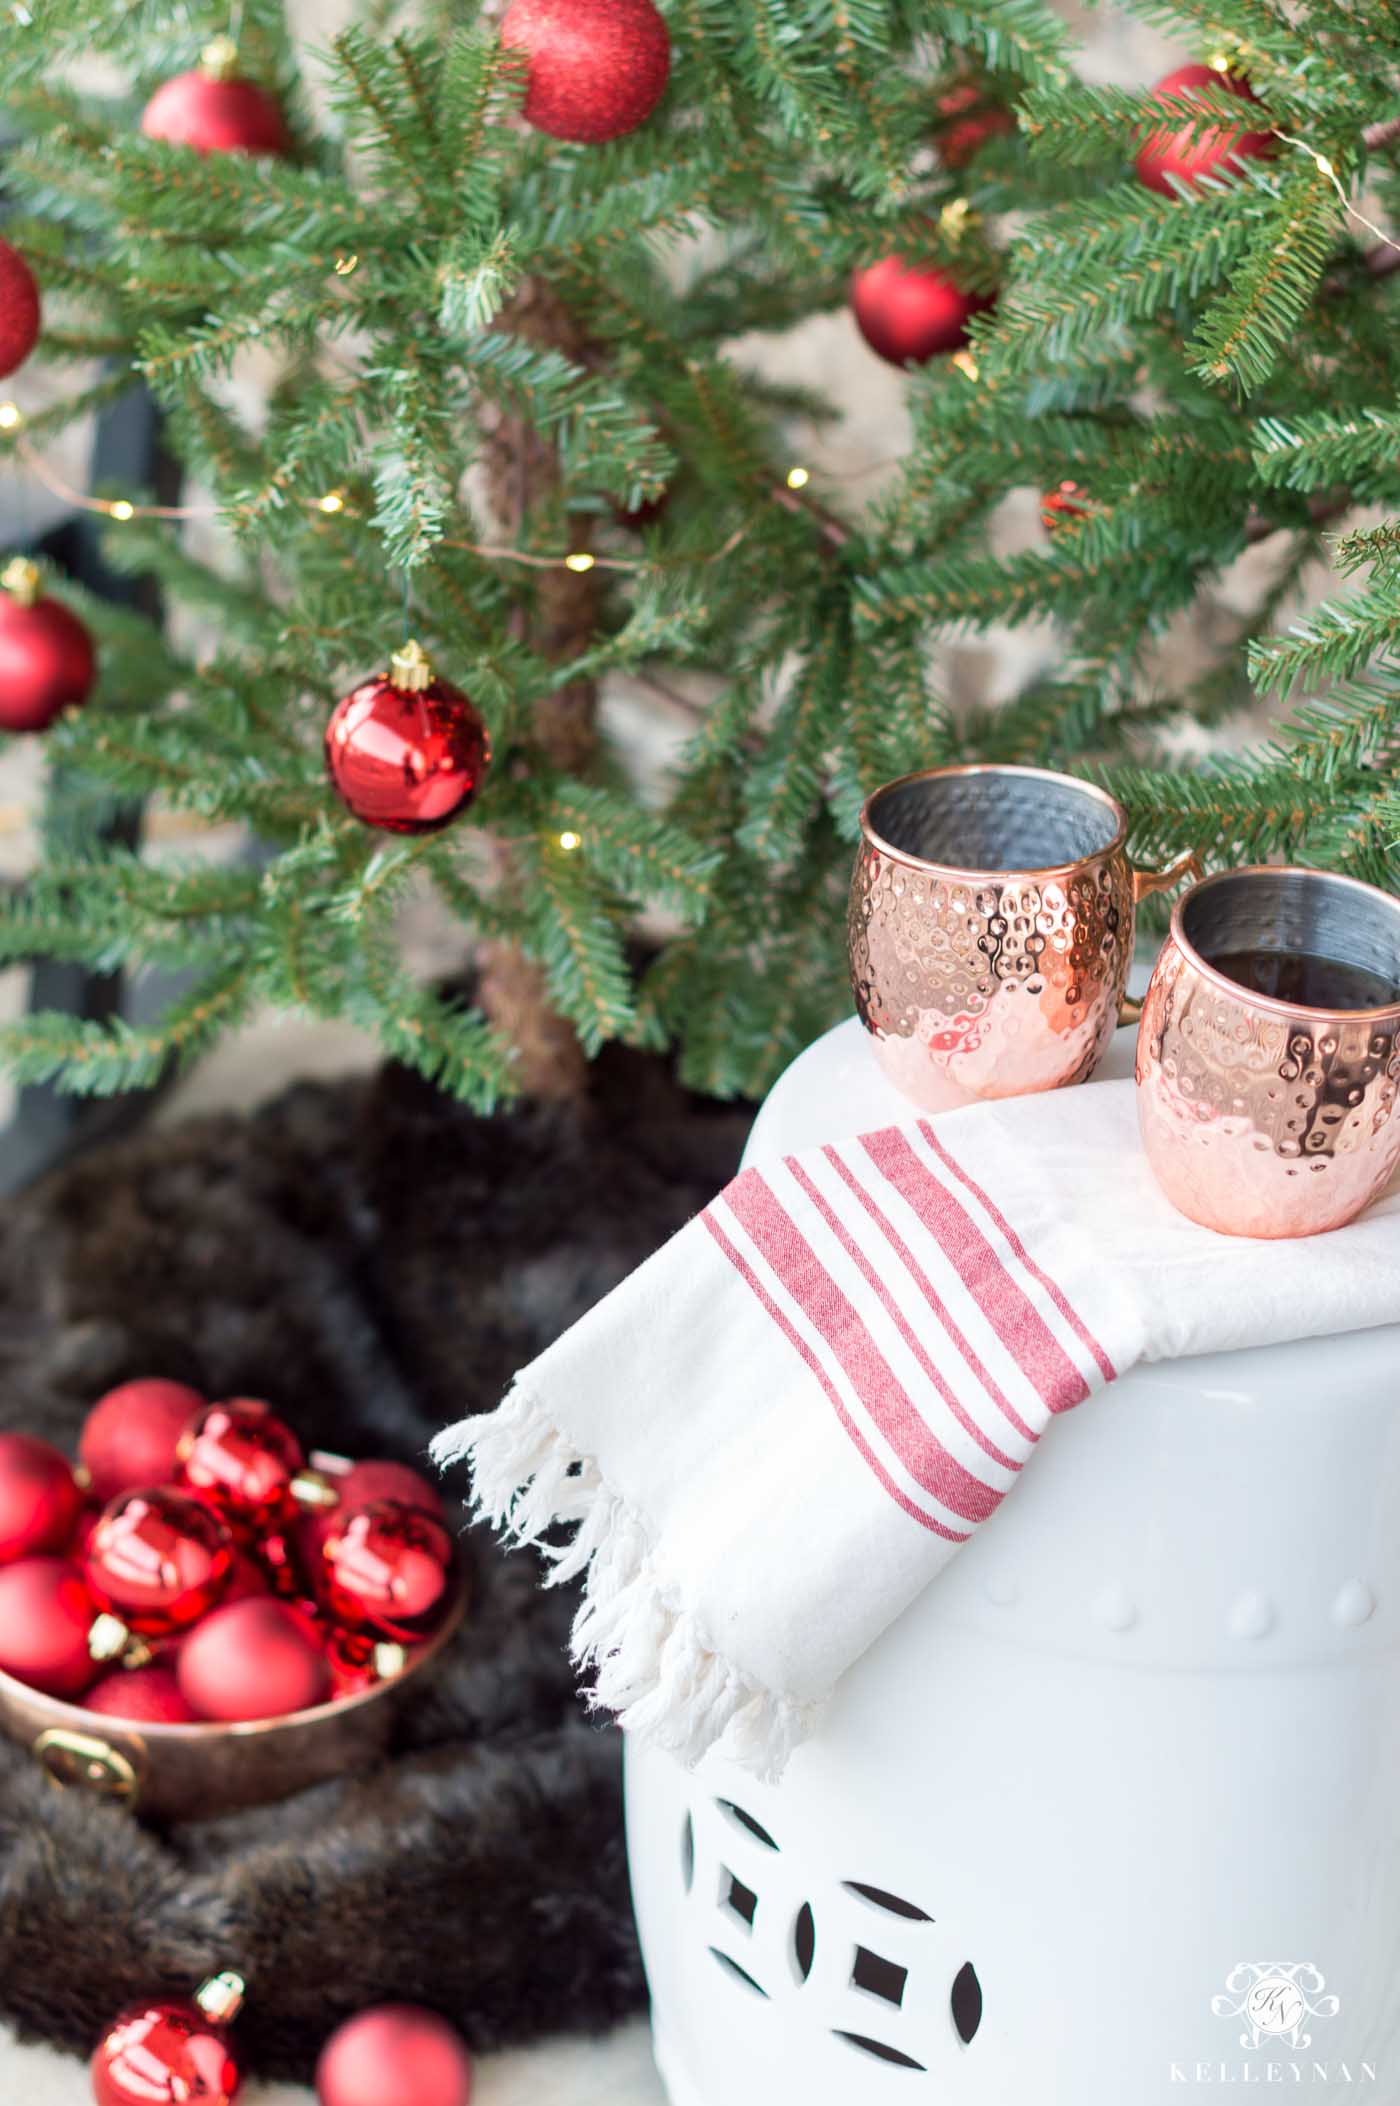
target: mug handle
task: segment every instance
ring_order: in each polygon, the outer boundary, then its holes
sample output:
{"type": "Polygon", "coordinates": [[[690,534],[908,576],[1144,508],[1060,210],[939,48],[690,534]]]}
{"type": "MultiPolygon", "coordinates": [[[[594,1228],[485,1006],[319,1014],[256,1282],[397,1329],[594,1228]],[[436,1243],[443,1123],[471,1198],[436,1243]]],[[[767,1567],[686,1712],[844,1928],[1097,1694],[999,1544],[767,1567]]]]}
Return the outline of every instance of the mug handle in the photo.
{"type": "MultiPolygon", "coordinates": [[[[1160,870],[1132,869],[1133,898],[1135,907],[1147,898],[1172,889],[1183,879],[1200,880],[1204,873],[1199,856],[1195,850],[1188,850],[1160,870]]],[[[1126,997],[1120,1002],[1118,1021],[1120,1027],[1139,1022],[1142,1010],[1142,1000],[1126,997]]]]}

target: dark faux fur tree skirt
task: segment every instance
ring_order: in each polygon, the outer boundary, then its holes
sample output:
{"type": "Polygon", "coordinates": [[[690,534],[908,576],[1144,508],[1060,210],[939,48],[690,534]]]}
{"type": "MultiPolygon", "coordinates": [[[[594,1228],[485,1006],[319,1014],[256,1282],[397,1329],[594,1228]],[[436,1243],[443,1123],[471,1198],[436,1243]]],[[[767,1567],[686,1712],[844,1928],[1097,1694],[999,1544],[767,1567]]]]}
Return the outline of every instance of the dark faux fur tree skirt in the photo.
{"type": "MultiPolygon", "coordinates": [[[[531,1106],[483,1123],[397,1070],[336,1086],[300,1086],[256,1116],[197,1121],[89,1155],[11,1205],[0,1227],[0,1425],[37,1430],[70,1449],[89,1402],[118,1380],[152,1372],[187,1380],[211,1395],[264,1395],[286,1413],[308,1446],[415,1458],[441,1423],[495,1403],[521,1366],[702,1204],[734,1168],[747,1117],[687,1099],[654,1060],[614,1050],[597,1065],[592,1102],[580,1113],[531,1106]]],[[[164,1986],[184,1992],[223,1965],[246,1973],[251,1995],[239,2036],[257,2073],[306,2078],[320,2042],[339,2019],[375,2000],[424,2000],[453,2018],[479,2049],[612,2022],[643,2000],[623,1854],[618,1740],[581,1709],[563,1650],[571,1603],[537,1588],[532,1558],[502,1555],[480,1530],[468,1537],[476,1606],[433,1683],[405,1709],[389,1761],[275,1806],[153,1833],[119,1808],[50,1786],[21,1749],[0,1740],[0,2011],[22,2030],[84,2053],[123,2000],[164,1986]]]]}

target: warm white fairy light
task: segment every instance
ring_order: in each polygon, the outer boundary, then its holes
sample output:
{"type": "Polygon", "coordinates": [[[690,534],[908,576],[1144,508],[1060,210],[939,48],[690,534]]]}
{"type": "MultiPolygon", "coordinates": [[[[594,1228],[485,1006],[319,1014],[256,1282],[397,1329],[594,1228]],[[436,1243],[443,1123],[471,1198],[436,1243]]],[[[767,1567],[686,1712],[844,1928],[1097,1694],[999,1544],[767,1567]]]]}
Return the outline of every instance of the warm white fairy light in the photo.
{"type": "Polygon", "coordinates": [[[799,490],[805,488],[810,482],[810,471],[801,465],[792,467],[789,471],[786,478],[787,486],[793,490],[799,490]]]}
{"type": "Polygon", "coordinates": [[[564,852],[573,852],[581,846],[581,836],[574,830],[563,830],[558,837],[558,845],[564,852]]]}
{"type": "Polygon", "coordinates": [[[23,415],[17,404],[12,401],[0,402],[0,430],[11,431],[18,429],[23,422],[23,415]]]}
{"type": "Polygon", "coordinates": [[[594,568],[597,559],[592,553],[585,551],[578,551],[567,554],[564,560],[565,565],[570,571],[580,574],[586,573],[594,568]]]}
{"type": "Polygon", "coordinates": [[[121,522],[130,521],[135,515],[135,506],[130,502],[124,499],[111,502],[106,508],[110,517],[121,522]]]}
{"type": "Polygon", "coordinates": [[[334,490],[326,493],[316,500],[316,508],[324,514],[331,515],[339,513],[344,509],[345,501],[343,493],[334,490]]]}

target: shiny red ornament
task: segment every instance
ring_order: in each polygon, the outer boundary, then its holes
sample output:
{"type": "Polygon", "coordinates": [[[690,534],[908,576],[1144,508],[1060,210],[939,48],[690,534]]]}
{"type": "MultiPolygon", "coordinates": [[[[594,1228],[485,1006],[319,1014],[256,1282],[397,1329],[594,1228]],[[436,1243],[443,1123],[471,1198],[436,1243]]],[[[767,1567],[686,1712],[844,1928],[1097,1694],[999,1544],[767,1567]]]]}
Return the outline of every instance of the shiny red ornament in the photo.
{"type": "Polygon", "coordinates": [[[234,1555],[233,1565],[221,1599],[221,1605],[228,1605],[234,1602],[257,1597],[266,1597],[271,1591],[270,1579],[255,1557],[239,1548],[234,1555]]]}
{"type": "Polygon", "coordinates": [[[242,2083],[242,2072],[229,2040],[227,2027],[241,2000],[242,1980],[230,1974],[203,1985],[195,1998],[151,1997],[129,2005],[115,2018],[94,2054],[89,2068],[95,2106],[231,2106],[242,2083]]]}
{"type": "Polygon", "coordinates": [[[357,1510],[342,1509],[333,1517],[323,1545],[320,1589],[328,1614],[346,1629],[367,1631],[407,1645],[432,1633],[450,1604],[454,1572],[454,1545],[448,1530],[432,1516],[396,1501],[382,1501],[357,1510]]]}
{"type": "Polygon", "coordinates": [[[211,1612],[187,1637],[178,1652],[176,1672],[181,1694],[202,1719],[233,1721],[285,1716],[320,1704],[331,1696],[331,1674],[319,1636],[309,1616],[289,1604],[265,1597],[246,1599],[211,1612]]]}
{"type": "Polygon", "coordinates": [[[446,1516],[445,1502],[437,1486],[410,1466],[392,1459],[356,1461],[348,1471],[332,1480],[343,1508],[362,1507],[382,1500],[393,1500],[421,1510],[440,1520],[446,1516]]]}
{"type": "MultiPolygon", "coordinates": [[[[1175,195],[1171,179],[1191,186],[1203,177],[1239,175],[1244,160],[1265,157],[1276,151],[1277,141],[1273,132],[1215,128],[1197,132],[1162,129],[1147,137],[1135,158],[1136,175],[1145,186],[1165,195],[1175,195]]],[[[1156,96],[1192,99],[1193,91],[1203,86],[1221,89],[1258,106],[1258,99],[1247,83],[1238,77],[1203,64],[1190,64],[1174,70],[1155,85],[1156,96]]]]}
{"type": "Polygon", "coordinates": [[[973,80],[956,84],[940,97],[938,105],[940,121],[935,137],[940,158],[945,168],[953,172],[961,171],[990,138],[1014,133],[1016,127],[1013,112],[983,85],[973,80]]]}
{"type": "Polygon", "coordinates": [[[325,1639],[325,1651],[331,1674],[333,1699],[340,1700],[360,1695],[403,1672],[410,1657],[408,1650],[398,1642],[376,1638],[372,1633],[332,1629],[325,1639]]]}
{"type": "Polygon", "coordinates": [[[967,344],[967,325],[974,315],[995,305],[995,295],[964,291],[943,269],[912,263],[894,255],[853,274],[850,289],[851,306],[862,333],[874,352],[894,364],[921,363],[935,356],[954,352],[967,344]]]}
{"type": "Polygon", "coordinates": [[[24,1559],[0,1569],[0,1669],[33,1687],[59,1698],[74,1700],[97,1678],[100,1669],[89,1653],[89,1633],[98,1610],[77,1568],[64,1558],[45,1556],[24,1559]]]}
{"type": "Polygon", "coordinates": [[[1053,534],[1066,524],[1070,524],[1087,516],[1088,509],[1087,492],[1076,481],[1065,479],[1043,496],[1040,511],[1041,522],[1047,533],[1053,534]]]}
{"type": "Polygon", "coordinates": [[[8,242],[0,240],[0,378],[10,375],[28,358],[38,340],[41,324],[41,304],[37,283],[24,256],[8,242]]]}
{"type": "Polygon", "coordinates": [[[594,144],[618,138],[638,128],[651,114],[666,88],[670,67],[670,41],[666,23],[651,0],[512,0],[500,24],[502,46],[524,52],[528,62],[523,117],[535,128],[561,140],[594,144]]]}
{"type": "Polygon", "coordinates": [[[294,1481],[304,1467],[304,1454],[294,1434],[263,1400],[235,1398],[210,1404],[185,1428],[177,1450],[177,1482],[212,1504],[232,1526],[272,1527],[291,1511],[294,1503],[294,1481]]]}
{"type": "Polygon", "coordinates": [[[135,1723],[180,1724],[197,1722],[197,1715],[185,1699],[173,1672],[166,1665],[154,1664],[105,1674],[82,1698],[83,1708],[103,1716],[135,1723]]]}
{"type": "Polygon", "coordinates": [[[94,1497],[104,1504],[125,1490],[171,1482],[176,1471],[176,1452],[181,1435],[195,1415],[205,1408],[206,1398],[188,1385],[150,1376],[129,1381],[104,1394],[88,1413],[78,1443],[79,1462],[86,1468],[94,1497]]]}
{"type": "Polygon", "coordinates": [[[70,1465],[61,1452],[46,1442],[22,1432],[0,1433],[0,1566],[21,1558],[62,1551],[68,1546],[81,1514],[82,1498],[70,1465]]]}
{"type": "Polygon", "coordinates": [[[362,682],[336,705],[325,731],[325,760],[334,787],[354,815],[367,825],[396,833],[423,834],[446,825],[467,806],[478,791],[490,761],[489,738],[482,720],[465,693],[435,676],[425,655],[412,643],[393,656],[390,672],[362,682]]]}
{"type": "Polygon", "coordinates": [[[467,2050],[455,2030],[436,2013],[407,2003],[371,2007],[339,2026],[323,2047],[314,2075],[318,2106],[469,2106],[472,2090],[472,2066],[467,2050]]]}
{"type": "Polygon", "coordinates": [[[166,1637],[190,1627],[220,1600],[233,1567],[233,1547],[230,1533],[212,1506],[201,1498],[165,1486],[124,1493],[108,1505],[93,1532],[83,1569],[89,1589],[100,1607],[143,1636],[166,1637]]]}
{"type": "Polygon", "coordinates": [[[236,152],[257,156],[286,156],[292,144],[280,105],[264,89],[237,74],[238,50],[227,38],[216,38],[206,49],[199,67],[166,81],[149,100],[141,120],[141,130],[146,137],[191,147],[202,154],[236,152]]]}
{"type": "Polygon", "coordinates": [[[83,704],[95,680],[96,662],[92,639],[82,621],[59,601],[42,593],[37,567],[18,557],[0,575],[0,718],[0,729],[14,733],[43,731],[64,708],[83,704]]]}

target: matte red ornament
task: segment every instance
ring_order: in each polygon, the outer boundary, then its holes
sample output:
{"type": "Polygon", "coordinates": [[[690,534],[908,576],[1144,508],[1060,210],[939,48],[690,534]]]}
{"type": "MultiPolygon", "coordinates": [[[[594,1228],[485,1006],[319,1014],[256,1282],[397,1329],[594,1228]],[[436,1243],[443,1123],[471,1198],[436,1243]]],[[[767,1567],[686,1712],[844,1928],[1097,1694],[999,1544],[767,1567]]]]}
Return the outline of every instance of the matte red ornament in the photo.
{"type": "Polygon", "coordinates": [[[0,378],[10,375],[28,358],[38,340],[41,324],[41,303],[37,283],[24,256],[8,242],[0,240],[0,378]]]}
{"type": "Polygon", "coordinates": [[[212,1504],[232,1524],[271,1528],[294,1507],[294,1481],[304,1467],[304,1454],[296,1437],[265,1401],[236,1397],[208,1405],[185,1429],[178,1446],[177,1481],[212,1504]]]}
{"type": "Polygon", "coordinates": [[[24,1559],[0,1569],[0,1669],[33,1687],[59,1698],[76,1699],[97,1677],[99,1670],[89,1651],[89,1632],[98,1610],[77,1568],[64,1558],[45,1556],[24,1559]]]}
{"type": "Polygon", "coordinates": [[[939,156],[945,168],[954,172],[961,171],[989,139],[1015,132],[1016,127],[1013,112],[980,83],[966,80],[949,89],[939,100],[938,109],[942,120],[935,135],[939,156]]]}
{"type": "MultiPolygon", "coordinates": [[[[1190,186],[1203,177],[1239,175],[1244,159],[1266,157],[1276,151],[1277,139],[1272,132],[1216,128],[1199,131],[1161,129],[1146,138],[1134,161],[1139,180],[1147,187],[1167,195],[1174,194],[1171,178],[1190,186]]],[[[1179,67],[1156,84],[1154,95],[1192,98],[1192,91],[1203,86],[1223,89],[1258,106],[1258,99],[1246,81],[1201,63],[1179,67]]]]}
{"type": "Polygon", "coordinates": [[[92,1534],[84,1569],[89,1590],[100,1607],[143,1636],[166,1637],[190,1627],[221,1598],[234,1564],[231,1534],[213,1507],[200,1497],[166,1487],[126,1492],[108,1505],[92,1534]]]}
{"type": "Polygon", "coordinates": [[[63,709],[83,703],[91,691],[97,669],[92,639],[82,621],[67,607],[41,592],[38,568],[24,558],[16,558],[0,574],[0,714],[0,728],[14,733],[43,731],[63,709]]]}
{"type": "Polygon", "coordinates": [[[852,274],[850,301],[861,332],[873,350],[893,364],[921,363],[932,357],[956,351],[967,343],[967,324],[974,315],[995,305],[995,295],[966,292],[944,270],[893,256],[852,274]]]}
{"type": "Polygon", "coordinates": [[[440,1520],[445,1518],[446,1508],[442,1495],[432,1482],[410,1466],[392,1459],[380,1459],[355,1462],[348,1471],[333,1480],[344,1509],[360,1507],[384,1500],[394,1500],[423,1511],[440,1520]]]}
{"type": "Polygon", "coordinates": [[[333,785],[353,814],[365,824],[396,833],[421,834],[445,826],[472,801],[491,760],[489,740],[483,721],[466,695],[435,675],[422,649],[412,642],[393,656],[390,672],[364,681],[336,704],[325,733],[326,762],[333,785]]]}
{"type": "Polygon", "coordinates": [[[314,2075],[318,2106],[469,2106],[472,2089],[472,2066],[467,2050],[455,2030],[436,2013],[410,2004],[387,2004],[366,2009],[338,2027],[323,2047],[314,2075]]]}
{"type": "Polygon", "coordinates": [[[197,1716],[182,1694],[175,1676],[167,1665],[154,1664],[105,1674],[82,1698],[83,1707],[100,1715],[136,1723],[183,1724],[197,1722],[197,1716]]]}
{"type": "Polygon", "coordinates": [[[454,1545],[446,1528],[432,1516],[396,1501],[382,1501],[355,1511],[338,1511],[323,1543],[321,1588],[328,1614],[341,1625],[409,1645],[432,1632],[450,1604],[454,1568],[454,1545]]]}
{"type": "Polygon", "coordinates": [[[205,1408],[206,1399],[191,1386],[150,1376],[129,1381],[104,1394],[88,1414],[78,1442],[78,1458],[89,1474],[93,1496],[104,1504],[125,1490],[171,1482],[176,1470],[176,1452],[180,1437],[194,1416],[205,1408]]]}
{"type": "Polygon", "coordinates": [[[201,153],[240,152],[255,156],[286,156],[292,145],[280,105],[262,88],[237,74],[238,50],[228,38],[217,38],[207,46],[199,67],[168,80],[156,91],[143,112],[140,129],[147,137],[194,148],[201,153]]]}
{"type": "Polygon", "coordinates": [[[153,1997],[128,2005],[112,2023],[94,2054],[89,2068],[95,2106],[230,2106],[241,2086],[242,2073],[228,2037],[228,2025],[241,2003],[243,1984],[238,1976],[224,1974],[201,1986],[195,1998],[153,1997]]]}
{"type": "Polygon", "coordinates": [[[0,1433],[0,1565],[28,1557],[61,1551],[68,1546],[81,1512],[82,1498],[67,1459],[53,1445],[22,1432],[0,1433]]]}
{"type": "Polygon", "coordinates": [[[176,1672],[181,1694],[201,1718],[228,1721],[280,1717],[318,1705],[331,1695],[331,1674],[319,1636],[309,1616],[289,1604],[265,1597],[248,1599],[213,1610],[188,1636],[178,1652],[176,1672]]]}
{"type": "Polygon", "coordinates": [[[523,117],[535,128],[557,138],[578,143],[602,143],[636,130],[651,114],[666,88],[670,67],[670,41],[666,23],[651,0],[512,0],[500,24],[502,47],[524,51],[528,61],[523,117]]]}
{"type": "Polygon", "coordinates": [[[1087,492],[1076,481],[1065,479],[1043,496],[1040,513],[1042,523],[1047,533],[1053,534],[1063,526],[1085,517],[1088,511],[1087,492]]]}

